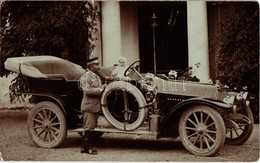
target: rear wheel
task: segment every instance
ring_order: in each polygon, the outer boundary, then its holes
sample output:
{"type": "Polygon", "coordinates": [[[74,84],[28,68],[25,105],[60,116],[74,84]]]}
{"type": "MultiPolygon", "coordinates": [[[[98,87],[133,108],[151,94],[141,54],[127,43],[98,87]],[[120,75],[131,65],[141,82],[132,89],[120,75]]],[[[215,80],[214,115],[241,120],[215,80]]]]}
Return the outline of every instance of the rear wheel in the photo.
{"type": "Polygon", "coordinates": [[[203,156],[213,156],[218,153],[224,144],[225,140],[225,135],[226,131],[224,122],[220,114],[214,109],[207,106],[194,106],[194,107],[187,109],[182,115],[179,122],[179,131],[180,137],[185,148],[192,153],[196,155],[203,156]]]}
{"type": "Polygon", "coordinates": [[[64,114],[59,106],[58,106],[54,103],[46,101],[45,102],[41,102],[39,103],[30,111],[27,122],[28,124],[28,131],[32,140],[37,146],[45,148],[54,148],[59,146],[65,139],[67,135],[67,131],[66,120],[64,114]]]}

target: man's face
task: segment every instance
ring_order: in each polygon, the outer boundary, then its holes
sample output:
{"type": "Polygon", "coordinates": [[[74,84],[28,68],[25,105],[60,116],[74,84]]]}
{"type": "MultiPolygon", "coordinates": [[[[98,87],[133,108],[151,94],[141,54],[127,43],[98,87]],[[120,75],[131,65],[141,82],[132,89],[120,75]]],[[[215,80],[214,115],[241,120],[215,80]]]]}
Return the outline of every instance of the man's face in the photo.
{"type": "Polygon", "coordinates": [[[92,72],[98,72],[96,71],[100,70],[100,68],[99,63],[94,63],[90,65],[89,68],[92,72]]]}

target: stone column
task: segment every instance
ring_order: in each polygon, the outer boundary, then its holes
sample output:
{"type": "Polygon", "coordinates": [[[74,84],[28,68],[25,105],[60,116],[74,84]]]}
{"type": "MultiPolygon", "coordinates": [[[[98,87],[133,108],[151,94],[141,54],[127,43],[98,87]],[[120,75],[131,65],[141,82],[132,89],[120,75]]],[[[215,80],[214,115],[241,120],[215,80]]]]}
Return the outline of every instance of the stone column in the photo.
{"type": "Polygon", "coordinates": [[[187,1],[187,8],[188,36],[188,44],[189,54],[188,52],[189,58],[189,66],[193,66],[193,75],[197,76],[200,80],[200,82],[208,82],[210,78],[209,65],[209,59],[208,40],[208,36],[207,15],[207,8],[206,1],[187,1]],[[194,65],[198,63],[200,63],[199,67],[198,68],[194,65]]]}
{"type": "Polygon", "coordinates": [[[105,67],[112,66],[116,63],[117,63],[121,55],[121,33],[120,12],[120,6],[119,1],[102,1],[101,4],[101,11],[102,9],[101,15],[102,19],[101,20],[102,24],[101,28],[102,34],[102,46],[103,62],[103,66],[105,67]]]}

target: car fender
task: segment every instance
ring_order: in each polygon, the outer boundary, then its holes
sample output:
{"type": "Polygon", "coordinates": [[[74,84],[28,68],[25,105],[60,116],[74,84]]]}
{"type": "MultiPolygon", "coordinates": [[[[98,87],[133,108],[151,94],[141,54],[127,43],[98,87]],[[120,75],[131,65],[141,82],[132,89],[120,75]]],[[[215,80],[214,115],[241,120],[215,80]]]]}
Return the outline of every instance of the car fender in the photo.
{"type": "Polygon", "coordinates": [[[35,96],[38,100],[38,102],[45,101],[49,101],[53,102],[59,106],[60,106],[66,117],[67,113],[64,107],[65,105],[65,103],[56,95],[43,93],[27,92],[17,92],[17,94],[31,95],[31,96],[35,98],[35,96]]]}
{"type": "Polygon", "coordinates": [[[181,115],[185,110],[190,108],[190,106],[199,105],[205,105],[215,109],[216,110],[222,115],[223,114],[233,106],[220,101],[214,101],[210,99],[202,98],[191,98],[181,102],[176,105],[170,110],[168,115],[162,120],[162,122],[159,135],[158,134],[158,139],[159,137],[172,136],[177,137],[178,135],[178,125],[179,119],[181,115]],[[168,132],[170,129],[171,131],[171,135],[170,136],[168,132]]]}

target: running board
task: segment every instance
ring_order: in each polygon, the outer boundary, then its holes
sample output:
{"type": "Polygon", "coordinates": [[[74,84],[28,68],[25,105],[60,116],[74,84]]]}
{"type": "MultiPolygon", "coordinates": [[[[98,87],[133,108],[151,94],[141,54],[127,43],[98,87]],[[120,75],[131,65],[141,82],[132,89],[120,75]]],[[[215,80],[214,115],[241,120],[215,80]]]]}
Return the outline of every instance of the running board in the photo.
{"type": "MultiPolygon", "coordinates": [[[[138,134],[153,135],[158,135],[158,132],[154,132],[147,130],[141,130],[139,129],[138,131],[138,129],[131,131],[120,130],[113,128],[95,128],[94,131],[97,131],[107,133],[116,133],[131,134],[138,134]]],[[[78,129],[67,130],[70,132],[83,132],[87,130],[83,128],[76,128],[78,129]]]]}

